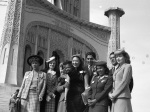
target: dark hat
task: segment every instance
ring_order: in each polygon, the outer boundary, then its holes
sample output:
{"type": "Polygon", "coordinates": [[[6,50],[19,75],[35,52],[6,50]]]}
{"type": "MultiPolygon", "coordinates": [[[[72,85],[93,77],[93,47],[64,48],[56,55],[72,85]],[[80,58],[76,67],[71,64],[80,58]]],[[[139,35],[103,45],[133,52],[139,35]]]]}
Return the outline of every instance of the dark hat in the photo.
{"type": "Polygon", "coordinates": [[[95,64],[97,66],[104,66],[108,64],[104,61],[96,61],[95,64]]]}
{"type": "Polygon", "coordinates": [[[31,66],[31,64],[34,60],[35,61],[39,62],[40,66],[43,64],[43,60],[42,57],[41,57],[37,55],[33,55],[31,56],[27,59],[27,63],[31,66]]]}
{"type": "Polygon", "coordinates": [[[125,53],[125,50],[123,49],[119,49],[115,51],[114,54],[117,55],[123,53],[125,53]]]}

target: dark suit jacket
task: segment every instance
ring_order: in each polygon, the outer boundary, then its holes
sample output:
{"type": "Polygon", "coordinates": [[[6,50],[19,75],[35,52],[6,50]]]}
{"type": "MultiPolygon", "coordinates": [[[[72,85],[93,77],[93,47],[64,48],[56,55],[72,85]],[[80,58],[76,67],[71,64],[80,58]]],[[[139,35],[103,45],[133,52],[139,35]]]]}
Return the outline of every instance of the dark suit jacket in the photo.
{"type": "Polygon", "coordinates": [[[109,101],[108,97],[108,93],[110,92],[112,88],[113,80],[111,76],[109,76],[105,75],[101,77],[97,76],[94,77],[91,83],[91,89],[89,97],[91,99],[95,99],[97,100],[96,105],[101,105],[108,106],[109,101]]]}
{"type": "Polygon", "coordinates": [[[90,71],[88,67],[88,66],[87,64],[84,68],[85,72],[86,70],[86,75],[85,75],[87,82],[88,80],[88,85],[92,84],[91,83],[91,82],[93,75],[93,71],[90,71]]]}

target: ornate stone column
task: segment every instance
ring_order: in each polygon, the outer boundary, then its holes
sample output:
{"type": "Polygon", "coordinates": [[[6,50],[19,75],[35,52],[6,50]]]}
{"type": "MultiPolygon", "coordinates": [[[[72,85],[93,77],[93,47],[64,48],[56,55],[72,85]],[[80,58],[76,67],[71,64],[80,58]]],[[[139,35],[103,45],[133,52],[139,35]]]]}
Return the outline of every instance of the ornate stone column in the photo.
{"type": "Polygon", "coordinates": [[[20,37],[21,25],[21,19],[22,9],[23,1],[21,0],[10,0],[8,4],[9,4],[8,7],[5,20],[5,24],[2,36],[1,43],[0,48],[1,46],[0,65],[1,76],[2,78],[0,79],[0,83],[4,83],[18,85],[18,81],[17,81],[19,73],[18,75],[18,73],[20,69],[20,63],[22,58],[20,56],[21,52],[24,52],[21,50],[20,43],[23,35],[21,36],[20,37]]]}
{"type": "Polygon", "coordinates": [[[115,50],[120,48],[120,17],[126,13],[120,8],[116,7],[113,7],[109,8],[109,9],[105,11],[105,15],[109,18],[109,25],[111,28],[111,34],[108,47],[108,54],[114,51],[115,51],[115,50]]]}

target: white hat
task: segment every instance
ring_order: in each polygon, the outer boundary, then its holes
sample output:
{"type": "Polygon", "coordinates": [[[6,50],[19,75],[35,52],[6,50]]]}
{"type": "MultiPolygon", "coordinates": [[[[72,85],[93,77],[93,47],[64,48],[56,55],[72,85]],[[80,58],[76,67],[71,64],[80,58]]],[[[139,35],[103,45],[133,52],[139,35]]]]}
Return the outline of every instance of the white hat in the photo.
{"type": "Polygon", "coordinates": [[[55,57],[53,56],[49,58],[46,62],[48,63],[52,61],[53,60],[55,60],[55,57]]]}

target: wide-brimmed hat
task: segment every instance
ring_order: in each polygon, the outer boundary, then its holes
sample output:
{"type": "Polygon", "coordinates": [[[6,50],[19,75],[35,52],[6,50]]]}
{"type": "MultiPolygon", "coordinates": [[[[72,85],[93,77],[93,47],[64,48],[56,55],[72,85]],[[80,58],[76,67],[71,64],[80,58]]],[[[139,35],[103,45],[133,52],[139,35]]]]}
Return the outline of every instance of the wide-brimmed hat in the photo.
{"type": "Polygon", "coordinates": [[[123,49],[119,49],[115,51],[114,54],[116,55],[120,54],[125,53],[125,50],[123,49]]]}
{"type": "Polygon", "coordinates": [[[33,55],[31,56],[27,59],[27,63],[31,66],[32,62],[35,61],[39,62],[40,67],[43,63],[43,61],[42,57],[41,57],[38,55],[33,55]]]}
{"type": "Polygon", "coordinates": [[[55,57],[53,56],[49,58],[46,62],[48,63],[52,61],[53,60],[55,60],[55,57]]]}
{"type": "Polygon", "coordinates": [[[98,66],[106,66],[108,64],[104,61],[98,61],[100,60],[96,61],[95,60],[95,65],[98,66]]]}

